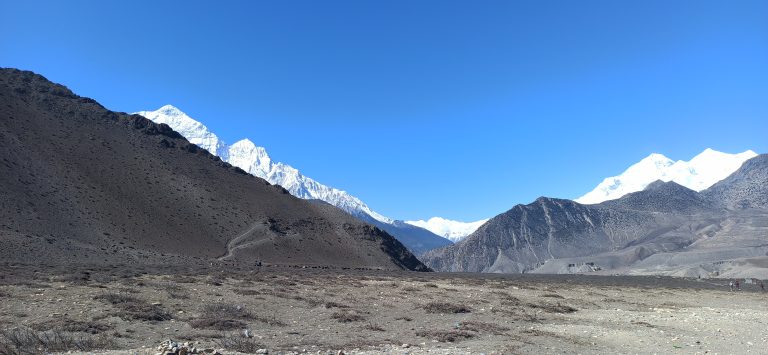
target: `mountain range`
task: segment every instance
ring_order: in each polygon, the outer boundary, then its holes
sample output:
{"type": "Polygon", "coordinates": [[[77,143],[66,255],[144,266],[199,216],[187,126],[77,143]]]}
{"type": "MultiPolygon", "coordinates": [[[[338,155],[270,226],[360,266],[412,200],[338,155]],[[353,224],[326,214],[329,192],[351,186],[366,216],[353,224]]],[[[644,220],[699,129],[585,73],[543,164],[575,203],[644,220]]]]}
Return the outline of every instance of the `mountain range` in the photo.
{"type": "Polygon", "coordinates": [[[702,191],[728,176],[735,171],[747,160],[758,155],[750,150],[737,154],[730,154],[717,151],[708,148],[689,161],[674,161],[661,154],[654,153],[631,166],[620,175],[604,179],[595,189],[574,200],[583,204],[594,204],[609,200],[617,199],[629,193],[643,190],[651,183],[657,180],[665,181],[673,181],[695,191],[702,191]]]}
{"type": "Polygon", "coordinates": [[[419,254],[429,250],[451,244],[451,241],[467,235],[480,226],[476,223],[470,224],[455,221],[440,228],[440,234],[424,226],[387,217],[376,212],[358,198],[344,191],[324,185],[304,175],[297,169],[291,166],[271,159],[265,148],[258,146],[247,138],[228,146],[204,125],[172,105],[166,105],[154,111],[141,111],[135,113],[158,123],[164,123],[180,133],[191,142],[198,145],[227,162],[244,170],[249,173],[286,188],[291,194],[300,198],[321,200],[339,208],[362,220],[385,230],[397,238],[415,253],[419,254]]]}
{"type": "Polygon", "coordinates": [[[581,273],[585,272],[714,277],[719,276],[739,276],[768,277],[768,155],[764,154],[749,159],[730,175],[699,193],[676,182],[658,180],[649,184],[641,191],[629,193],[617,199],[588,205],[569,200],[542,197],[527,205],[517,205],[508,211],[494,217],[461,242],[428,252],[421,260],[436,270],[465,272],[544,273],[581,273]]]}
{"type": "Polygon", "coordinates": [[[441,236],[450,240],[453,242],[458,242],[479,228],[483,224],[489,220],[485,219],[473,222],[464,222],[446,219],[439,217],[433,217],[424,222],[424,220],[408,221],[404,222],[411,225],[426,229],[437,235],[441,236]]]}
{"type": "Polygon", "coordinates": [[[597,187],[586,203],[542,196],[529,204],[520,204],[490,219],[467,224],[439,218],[405,222],[382,216],[353,196],[310,179],[291,166],[273,161],[263,148],[246,139],[228,146],[201,124],[170,105],[141,115],[115,112],[31,72],[0,68],[0,187],[0,258],[7,263],[62,265],[75,263],[152,265],[263,262],[276,265],[452,271],[457,272],[651,274],[708,277],[768,277],[768,155],[750,151],[731,155],[708,149],[691,160],[675,162],[655,153],[597,187]],[[419,225],[458,241],[454,244],[419,225]],[[398,231],[406,246],[387,231],[398,231]],[[420,253],[421,262],[411,251],[420,253]]]}
{"type": "MultiPolygon", "coordinates": [[[[172,264],[244,263],[252,266],[256,261],[276,265],[423,270],[428,269],[397,240],[383,230],[364,223],[335,207],[297,198],[281,187],[249,174],[190,142],[167,125],[154,123],[142,116],[109,111],[92,99],[78,96],[66,88],[31,72],[2,68],[0,73],[0,187],[0,259],[5,263],[58,265],[89,264],[167,265],[172,264]]],[[[212,151],[223,146],[214,136],[200,137],[212,151]]]]}

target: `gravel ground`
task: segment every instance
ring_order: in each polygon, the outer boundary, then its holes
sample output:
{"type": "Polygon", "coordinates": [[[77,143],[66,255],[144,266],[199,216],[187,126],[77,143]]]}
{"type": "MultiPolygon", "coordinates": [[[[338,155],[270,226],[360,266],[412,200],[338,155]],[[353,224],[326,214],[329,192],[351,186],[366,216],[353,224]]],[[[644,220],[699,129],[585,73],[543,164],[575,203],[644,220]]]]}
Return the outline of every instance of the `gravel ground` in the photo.
{"type": "Polygon", "coordinates": [[[252,353],[265,348],[271,353],[357,353],[361,354],[560,353],[682,353],[768,353],[768,295],[753,285],[744,285],[742,292],[728,292],[727,280],[708,280],[647,277],[393,273],[367,271],[264,268],[258,272],[234,268],[227,270],[126,270],[118,267],[57,269],[0,267],[0,353],[11,353],[21,347],[38,352],[67,352],[125,354],[155,354],[157,345],[164,341],[193,342],[198,349],[215,349],[225,353],[252,353]],[[56,334],[81,341],[67,344],[25,342],[13,338],[21,329],[33,335],[56,334]]]}

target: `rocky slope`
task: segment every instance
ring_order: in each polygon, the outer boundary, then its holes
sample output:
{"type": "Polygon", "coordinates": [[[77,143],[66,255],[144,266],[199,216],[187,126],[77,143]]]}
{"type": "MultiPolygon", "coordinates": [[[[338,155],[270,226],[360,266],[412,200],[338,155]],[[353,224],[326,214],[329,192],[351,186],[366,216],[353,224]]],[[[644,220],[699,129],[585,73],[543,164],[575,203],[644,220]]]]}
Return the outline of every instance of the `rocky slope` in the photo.
{"type": "Polygon", "coordinates": [[[424,270],[424,266],[400,243],[384,231],[361,222],[333,207],[312,204],[292,196],[284,189],[253,176],[198,147],[164,124],[156,124],[141,116],[111,112],[91,99],[77,96],[69,90],[34,73],[0,68],[0,164],[4,172],[0,175],[0,258],[5,262],[56,264],[72,263],[149,264],[228,262],[263,262],[277,264],[424,270]]]}
{"type": "Polygon", "coordinates": [[[223,142],[204,125],[172,105],[166,105],[155,111],[142,111],[135,113],[148,118],[154,122],[167,124],[195,144],[220,157],[225,161],[253,175],[285,188],[293,195],[302,199],[321,200],[339,208],[364,221],[378,226],[393,235],[415,253],[419,254],[426,251],[451,244],[451,241],[422,228],[412,226],[377,213],[358,198],[344,191],[320,183],[304,175],[297,169],[281,162],[274,161],[268,154],[265,148],[258,146],[248,139],[243,139],[229,146],[223,142]]]}
{"type": "Polygon", "coordinates": [[[747,209],[751,208],[768,209],[768,154],[762,154],[745,162],[734,174],[719,182],[703,192],[704,196],[712,201],[716,201],[722,206],[731,209],[747,209]]]}
{"type": "Polygon", "coordinates": [[[592,205],[584,205],[568,200],[541,198],[528,205],[519,205],[493,218],[464,240],[454,245],[429,252],[422,259],[434,269],[446,271],[575,273],[589,272],[666,274],[682,276],[753,275],[768,275],[768,214],[764,202],[768,194],[765,181],[768,165],[764,154],[748,161],[732,175],[708,189],[699,193],[672,182],[654,182],[643,191],[628,194],[619,199],[592,205]]]}

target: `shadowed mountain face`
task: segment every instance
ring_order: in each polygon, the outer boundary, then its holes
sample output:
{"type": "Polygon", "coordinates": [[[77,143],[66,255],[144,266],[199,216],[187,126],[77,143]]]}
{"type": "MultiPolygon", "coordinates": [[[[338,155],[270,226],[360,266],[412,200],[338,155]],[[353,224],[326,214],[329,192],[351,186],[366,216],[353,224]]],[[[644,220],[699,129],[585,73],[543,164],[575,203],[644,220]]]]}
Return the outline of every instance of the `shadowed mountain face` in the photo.
{"type": "Polygon", "coordinates": [[[631,210],[680,214],[690,214],[711,211],[714,209],[711,202],[697,192],[671,181],[667,182],[657,180],[646,187],[645,190],[628,194],[619,199],[606,201],[598,205],[602,209],[610,209],[631,210]]]}
{"type": "Polygon", "coordinates": [[[153,264],[206,262],[220,260],[281,264],[425,270],[424,266],[396,240],[384,231],[363,223],[331,206],[313,204],[291,196],[284,190],[231,166],[186,140],[166,125],[157,125],[143,117],[108,111],[92,99],[82,98],[36,74],[10,69],[0,69],[0,210],[0,259],[6,262],[57,264],[62,263],[142,263],[153,264]]]}
{"type": "Polygon", "coordinates": [[[753,208],[762,209],[768,209],[768,154],[763,154],[745,162],[735,173],[702,192],[703,196],[710,200],[718,203],[723,207],[731,209],[749,209],[753,208]]]}
{"type": "Polygon", "coordinates": [[[429,252],[422,259],[428,265],[442,271],[575,273],[592,272],[659,274],[686,276],[768,275],[768,212],[765,201],[768,196],[766,177],[768,170],[766,155],[760,155],[746,162],[738,171],[700,194],[673,182],[654,182],[643,191],[626,195],[621,198],[595,205],[584,205],[568,200],[541,198],[528,205],[519,205],[493,218],[465,240],[454,245],[429,252]]]}

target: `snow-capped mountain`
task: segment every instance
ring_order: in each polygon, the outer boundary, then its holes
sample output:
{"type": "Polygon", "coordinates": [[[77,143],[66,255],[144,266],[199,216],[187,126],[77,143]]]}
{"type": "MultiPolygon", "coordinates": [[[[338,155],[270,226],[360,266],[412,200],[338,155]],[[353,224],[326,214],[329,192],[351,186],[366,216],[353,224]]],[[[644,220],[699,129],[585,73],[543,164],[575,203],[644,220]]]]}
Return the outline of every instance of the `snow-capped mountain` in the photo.
{"type": "Polygon", "coordinates": [[[359,217],[362,213],[369,216],[378,221],[389,224],[394,223],[393,219],[384,216],[372,210],[360,200],[344,191],[329,187],[303,175],[296,169],[288,165],[278,162],[273,162],[263,147],[259,147],[246,138],[230,146],[228,151],[229,163],[242,169],[249,173],[263,178],[271,183],[280,185],[286,189],[293,195],[305,199],[318,199],[329,203],[359,217]]]}
{"type": "Polygon", "coordinates": [[[318,199],[329,203],[342,209],[351,214],[358,216],[363,213],[383,223],[392,223],[393,219],[383,216],[372,210],[359,199],[343,191],[323,185],[314,180],[303,175],[296,169],[283,163],[272,161],[264,148],[257,146],[247,138],[228,146],[205,126],[172,105],[166,105],[155,111],[141,111],[135,113],[145,117],[157,123],[165,123],[178,132],[192,143],[197,145],[220,157],[225,161],[273,184],[280,185],[293,195],[305,199],[318,199]]]}
{"type": "Polygon", "coordinates": [[[440,217],[433,217],[426,221],[422,220],[410,221],[406,221],[406,223],[429,230],[431,232],[448,239],[454,242],[458,242],[476,230],[489,219],[485,219],[473,222],[463,222],[445,219],[440,217]]]}
{"type": "Polygon", "coordinates": [[[258,146],[248,139],[243,139],[229,146],[223,142],[205,126],[172,105],[166,105],[155,111],[135,112],[157,123],[165,123],[193,143],[220,157],[225,161],[273,184],[280,185],[298,198],[321,200],[340,208],[348,213],[385,230],[397,238],[415,253],[419,254],[431,249],[451,244],[451,241],[422,228],[416,227],[382,215],[374,211],[359,199],[344,191],[324,185],[300,173],[298,169],[283,163],[273,161],[264,148],[258,146]]]}
{"type": "Polygon", "coordinates": [[[604,179],[596,188],[574,201],[584,204],[594,204],[619,198],[629,193],[640,191],[656,180],[661,180],[665,182],[672,181],[695,191],[701,191],[709,187],[733,173],[747,160],[758,155],[751,150],[736,154],[731,154],[720,152],[708,148],[689,161],[674,161],[663,155],[654,153],[631,166],[620,175],[604,179]]]}
{"type": "Polygon", "coordinates": [[[155,111],[141,111],[135,113],[151,120],[156,123],[165,123],[176,131],[183,135],[188,141],[205,149],[211,153],[220,157],[222,160],[227,161],[227,157],[228,151],[226,145],[213,133],[205,126],[201,123],[193,119],[172,105],[166,105],[155,111]]]}

